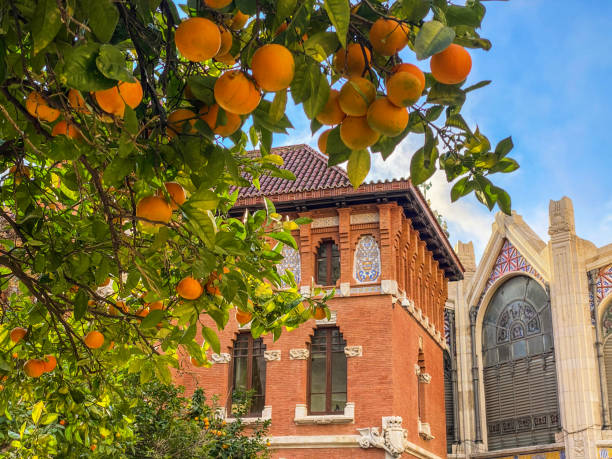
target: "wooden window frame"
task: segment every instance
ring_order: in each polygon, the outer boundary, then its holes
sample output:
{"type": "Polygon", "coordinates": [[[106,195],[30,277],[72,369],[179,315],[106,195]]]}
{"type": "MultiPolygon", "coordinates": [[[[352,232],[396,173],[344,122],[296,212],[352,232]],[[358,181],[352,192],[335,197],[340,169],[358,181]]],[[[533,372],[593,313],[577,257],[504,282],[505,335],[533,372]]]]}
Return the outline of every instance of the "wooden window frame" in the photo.
{"type": "MultiPolygon", "coordinates": [[[[333,262],[332,254],[334,244],[338,249],[339,254],[340,252],[339,246],[334,239],[323,239],[317,249],[315,258],[315,262],[316,284],[324,286],[334,286],[340,278],[341,274],[338,277],[335,282],[332,282],[333,262]],[[326,267],[327,278],[323,282],[319,277],[319,265],[320,251],[325,247],[326,267]]],[[[340,260],[340,255],[338,258],[338,268],[341,269],[340,260]]]]}
{"type": "MultiPolygon", "coordinates": [[[[342,340],[346,343],[338,327],[332,326],[320,327],[314,330],[316,331],[325,331],[326,335],[326,367],[326,380],[325,403],[326,410],[321,412],[317,411],[311,411],[311,394],[312,364],[312,338],[308,344],[309,354],[307,369],[308,374],[307,381],[307,406],[309,415],[336,415],[340,413],[344,413],[344,409],[337,411],[333,411],[331,408],[332,390],[332,355],[334,351],[332,349],[332,331],[337,329],[342,340]]],[[[347,364],[346,385],[346,393],[348,399],[348,366],[347,364]]],[[[345,400],[345,407],[347,402],[345,400]]]]}
{"type": "MultiPolygon", "coordinates": [[[[253,379],[252,375],[253,367],[253,361],[255,357],[253,354],[253,349],[255,340],[250,332],[242,332],[237,334],[233,341],[233,345],[231,350],[232,360],[229,373],[229,382],[230,390],[229,392],[227,412],[230,415],[227,417],[232,417],[231,412],[231,408],[233,401],[233,395],[235,388],[235,383],[234,379],[235,373],[235,344],[240,336],[247,336],[247,369],[246,367],[247,381],[245,391],[248,391],[252,389],[253,379]]],[[[262,415],[262,411],[252,411],[253,406],[252,404],[246,416],[249,417],[253,416],[258,417],[262,415]]],[[[263,389],[264,407],[265,405],[266,385],[267,378],[264,372],[263,389]]],[[[262,338],[256,338],[262,341],[262,357],[264,360],[264,366],[267,367],[267,363],[263,356],[266,348],[262,338]]]]}

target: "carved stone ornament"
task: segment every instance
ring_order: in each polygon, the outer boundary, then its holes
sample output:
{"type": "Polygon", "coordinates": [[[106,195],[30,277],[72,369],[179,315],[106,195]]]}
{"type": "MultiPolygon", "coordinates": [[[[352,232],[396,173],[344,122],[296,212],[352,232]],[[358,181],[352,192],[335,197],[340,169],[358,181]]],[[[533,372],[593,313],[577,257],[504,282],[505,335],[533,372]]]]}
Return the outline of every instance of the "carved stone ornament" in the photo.
{"type": "Polygon", "coordinates": [[[361,448],[379,448],[384,450],[394,458],[399,458],[408,447],[407,430],[402,428],[402,418],[398,416],[382,417],[382,430],[377,427],[372,427],[357,429],[361,436],[359,440],[359,444],[361,448]]]}
{"type": "Polygon", "coordinates": [[[214,353],[210,355],[210,359],[212,363],[219,364],[225,364],[229,363],[231,359],[231,355],[227,353],[223,353],[219,354],[214,353]]]}
{"type": "Polygon", "coordinates": [[[281,359],[281,350],[266,350],[268,351],[264,351],[264,359],[269,362],[272,361],[280,361],[281,359]]]}
{"type": "Polygon", "coordinates": [[[560,201],[555,201],[551,200],[549,206],[549,235],[553,235],[561,233],[569,233],[574,234],[575,232],[574,213],[572,201],[567,197],[563,197],[560,201]]]}
{"type": "Polygon", "coordinates": [[[429,384],[431,381],[431,375],[427,373],[422,373],[422,372],[418,374],[418,379],[420,383],[429,384]]]}
{"type": "Polygon", "coordinates": [[[290,360],[307,360],[309,357],[309,350],[307,349],[303,349],[297,348],[299,349],[290,349],[289,354],[290,360]]]}
{"type": "Polygon", "coordinates": [[[346,356],[347,357],[360,357],[363,355],[362,346],[347,346],[344,348],[344,352],[346,356]]]}

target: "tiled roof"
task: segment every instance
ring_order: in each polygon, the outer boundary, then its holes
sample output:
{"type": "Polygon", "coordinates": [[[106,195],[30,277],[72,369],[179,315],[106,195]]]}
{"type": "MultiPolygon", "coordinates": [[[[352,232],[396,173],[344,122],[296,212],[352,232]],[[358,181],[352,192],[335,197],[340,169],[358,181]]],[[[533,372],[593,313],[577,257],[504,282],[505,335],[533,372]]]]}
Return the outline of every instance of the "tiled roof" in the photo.
{"type": "Polygon", "coordinates": [[[260,191],[254,187],[244,188],[240,190],[240,198],[245,198],[259,196],[269,196],[287,193],[336,188],[350,186],[350,182],[345,171],[338,166],[328,167],[327,162],[327,157],[305,144],[273,148],[271,153],[281,156],[284,160],[283,168],[292,172],[297,178],[293,181],[276,177],[265,176],[260,178],[260,191]]]}

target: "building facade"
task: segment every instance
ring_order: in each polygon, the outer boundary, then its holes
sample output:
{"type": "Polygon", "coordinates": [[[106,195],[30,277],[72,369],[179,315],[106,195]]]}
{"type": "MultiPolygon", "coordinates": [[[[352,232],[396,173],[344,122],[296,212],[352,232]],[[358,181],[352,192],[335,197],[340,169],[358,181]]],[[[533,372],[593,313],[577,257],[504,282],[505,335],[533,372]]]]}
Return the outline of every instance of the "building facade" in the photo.
{"type": "Polygon", "coordinates": [[[445,356],[445,384],[448,458],[590,459],[612,457],[612,432],[610,425],[612,387],[612,244],[600,248],[576,235],[571,199],[565,197],[549,203],[549,241],[542,241],[519,215],[497,215],[482,260],[476,265],[472,243],[459,243],[455,249],[465,269],[464,279],[449,284],[449,297],[445,312],[447,350],[445,356]]]}
{"type": "MultiPolygon", "coordinates": [[[[344,171],[336,167],[328,168],[325,157],[305,145],[275,149],[298,179],[292,182],[270,177],[261,180],[261,190],[243,189],[234,211],[239,215],[246,209],[262,208],[264,194],[274,202],[277,212],[284,215],[309,217],[312,221],[293,232],[300,250],[283,248],[284,258],[278,271],[291,270],[304,294],[308,294],[313,283],[327,290],[335,289],[336,295],[329,303],[331,318],[320,320],[313,319],[275,341],[269,335],[254,340],[247,325],[241,328],[233,317],[220,335],[222,353],[209,355],[213,365],[206,369],[187,366],[175,379],[190,391],[198,387],[204,388],[208,397],[217,395],[222,406],[230,407],[233,388],[252,389],[255,395],[247,422],[270,418],[270,441],[274,459],[310,458],[322,455],[331,458],[442,458],[447,456],[444,353],[448,353],[444,330],[444,309],[447,302],[447,281],[460,281],[463,267],[420,192],[407,180],[365,184],[356,189],[351,186],[344,171]]],[[[224,414],[231,421],[227,408],[224,414]]]]}

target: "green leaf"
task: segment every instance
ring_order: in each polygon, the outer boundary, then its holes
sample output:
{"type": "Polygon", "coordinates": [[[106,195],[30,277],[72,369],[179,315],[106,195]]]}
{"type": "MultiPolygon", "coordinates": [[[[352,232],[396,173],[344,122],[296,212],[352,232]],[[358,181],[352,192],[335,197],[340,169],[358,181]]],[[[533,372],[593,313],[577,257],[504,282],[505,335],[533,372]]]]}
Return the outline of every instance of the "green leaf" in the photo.
{"type": "Polygon", "coordinates": [[[434,104],[460,106],[465,102],[466,96],[462,89],[455,85],[445,85],[437,82],[432,85],[429,91],[427,98],[427,102],[434,104]]]}
{"type": "Polygon", "coordinates": [[[500,172],[503,173],[507,173],[512,172],[516,170],[520,167],[516,160],[509,158],[501,158],[495,165],[490,168],[489,172],[492,173],[500,172]]]}
{"type": "Polygon", "coordinates": [[[461,114],[452,114],[447,116],[445,125],[452,126],[460,129],[470,134],[472,133],[467,123],[464,119],[461,114]]]}
{"type": "Polygon", "coordinates": [[[188,201],[190,205],[202,211],[211,210],[215,210],[219,202],[219,199],[216,193],[206,188],[198,190],[191,195],[188,201]]]}
{"type": "Polygon", "coordinates": [[[424,23],[419,32],[415,40],[415,51],[418,59],[421,60],[426,59],[446,49],[453,41],[455,37],[455,32],[452,28],[444,26],[441,22],[435,20],[424,23]]]}
{"type": "Polygon", "coordinates": [[[161,310],[154,310],[149,312],[149,313],[142,321],[139,328],[146,329],[151,328],[155,326],[163,319],[165,315],[165,311],[161,310]]]}
{"type": "Polygon", "coordinates": [[[296,250],[298,250],[298,248],[297,244],[295,240],[291,235],[290,233],[284,232],[272,232],[265,235],[267,236],[284,243],[284,244],[289,246],[296,250]]]}
{"type": "Polygon", "coordinates": [[[346,146],[342,141],[340,137],[339,127],[334,127],[330,132],[327,139],[327,147],[326,147],[328,158],[328,166],[332,166],[340,164],[348,160],[351,154],[351,149],[346,146]]]}
{"type": "Polygon", "coordinates": [[[490,80],[484,80],[468,87],[463,90],[465,93],[484,87],[488,85],[493,81],[490,80]]]}
{"type": "Polygon", "coordinates": [[[42,414],[44,407],[44,401],[40,401],[34,405],[31,415],[33,420],[35,424],[37,424],[42,414]]]}
{"type": "Polygon", "coordinates": [[[62,26],[61,15],[57,0],[40,0],[37,5],[35,13],[30,24],[31,26],[32,37],[34,42],[33,51],[36,54],[46,47],[48,44],[52,42],[62,26]]]}
{"type": "Polygon", "coordinates": [[[220,343],[219,339],[217,335],[210,327],[202,326],[202,334],[206,342],[210,344],[211,347],[215,353],[220,353],[220,343]]]}
{"type": "Polygon", "coordinates": [[[330,86],[326,75],[321,73],[317,65],[311,67],[311,82],[312,86],[311,95],[308,99],[303,102],[304,111],[309,119],[313,119],[325,106],[329,97],[330,91],[330,86]]]}
{"type": "Polygon", "coordinates": [[[495,154],[496,154],[498,158],[502,158],[506,156],[513,148],[514,147],[513,142],[511,137],[507,137],[499,142],[496,147],[495,150],[495,154]]]}
{"type": "Polygon", "coordinates": [[[86,312],[89,298],[85,290],[81,288],[75,296],[74,303],[74,319],[79,320],[83,318],[86,312]]]}
{"type": "Polygon", "coordinates": [[[504,190],[498,187],[492,186],[491,187],[497,196],[497,204],[501,211],[510,216],[511,214],[511,198],[509,194],[504,190]]]}
{"type": "Polygon", "coordinates": [[[472,8],[455,5],[449,5],[445,13],[448,26],[465,25],[477,28],[480,27],[482,18],[478,10],[472,8]]]}
{"type": "Polygon", "coordinates": [[[422,147],[412,156],[410,167],[410,178],[413,184],[416,185],[423,183],[431,177],[436,172],[436,165],[435,160],[437,159],[438,153],[437,148],[433,147],[428,155],[425,154],[425,147],[422,147]]]}
{"type": "Polygon", "coordinates": [[[397,10],[393,12],[398,18],[416,22],[422,20],[426,16],[430,9],[432,4],[431,0],[401,0],[401,2],[396,2],[397,10]]]}
{"type": "Polygon", "coordinates": [[[100,48],[99,53],[96,59],[96,65],[99,71],[107,78],[120,81],[133,82],[134,79],[131,73],[126,69],[126,60],[124,54],[116,46],[104,44],[100,48]]]}
{"type": "Polygon", "coordinates": [[[118,22],[119,17],[119,13],[113,2],[110,0],[97,0],[93,1],[87,0],[81,0],[82,8],[88,13],[89,23],[90,27],[98,40],[103,43],[109,42],[112,37],[118,22]]]}
{"type": "Polygon", "coordinates": [[[270,104],[269,112],[270,118],[275,122],[279,122],[282,118],[285,113],[287,98],[287,90],[283,90],[275,93],[275,95],[271,105],[270,104]]]}
{"type": "Polygon", "coordinates": [[[464,177],[457,181],[454,185],[451,190],[451,201],[454,202],[458,199],[470,193],[473,189],[473,182],[469,181],[469,177],[464,177]]]}
{"type": "Polygon", "coordinates": [[[336,33],[342,47],[346,49],[346,44],[350,18],[350,5],[348,0],[324,0],[324,7],[330,19],[336,30],[336,33]]]}
{"type": "Polygon", "coordinates": [[[361,185],[369,172],[371,160],[369,151],[365,149],[363,150],[356,150],[351,153],[348,160],[347,171],[348,176],[351,183],[355,189],[361,185]]]}
{"type": "Polygon", "coordinates": [[[59,65],[56,71],[59,77],[60,82],[65,85],[83,92],[95,91],[108,89],[117,84],[116,81],[105,77],[97,68],[96,63],[99,47],[98,43],[89,42],[66,50],[63,65],[59,65]]]}
{"type": "Polygon", "coordinates": [[[340,44],[337,36],[334,32],[320,32],[313,35],[304,42],[304,50],[307,55],[319,62],[324,60],[338,49],[340,44]]]}
{"type": "Polygon", "coordinates": [[[122,158],[117,155],[106,168],[103,175],[103,180],[106,186],[119,184],[132,170],[134,166],[134,160],[127,158],[122,158]]]}

